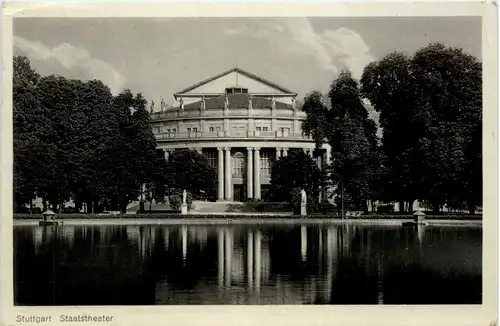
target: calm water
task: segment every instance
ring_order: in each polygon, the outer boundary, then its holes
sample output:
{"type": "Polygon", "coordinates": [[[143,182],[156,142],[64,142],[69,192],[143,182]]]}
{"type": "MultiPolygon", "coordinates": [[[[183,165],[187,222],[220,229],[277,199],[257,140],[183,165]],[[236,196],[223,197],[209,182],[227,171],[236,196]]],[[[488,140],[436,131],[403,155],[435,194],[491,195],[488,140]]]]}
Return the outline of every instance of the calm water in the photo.
{"type": "Polygon", "coordinates": [[[482,300],[482,227],[428,227],[415,228],[388,226],[358,226],[343,225],[210,226],[142,226],[20,227],[14,227],[15,255],[15,301],[17,305],[155,305],[178,304],[480,304],[482,300]]]}

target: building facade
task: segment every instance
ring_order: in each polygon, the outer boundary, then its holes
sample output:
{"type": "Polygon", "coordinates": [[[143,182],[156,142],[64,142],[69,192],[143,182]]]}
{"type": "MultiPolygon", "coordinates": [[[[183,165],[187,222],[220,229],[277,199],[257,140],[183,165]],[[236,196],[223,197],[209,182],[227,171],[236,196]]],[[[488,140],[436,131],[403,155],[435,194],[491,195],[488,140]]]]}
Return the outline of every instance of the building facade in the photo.
{"type": "Polygon", "coordinates": [[[330,147],[326,144],[320,149],[316,150],[314,140],[303,135],[302,124],[307,115],[298,109],[295,104],[297,94],[278,85],[238,68],[234,68],[205,80],[174,94],[174,98],[178,101],[178,107],[166,108],[162,100],[161,109],[155,112],[153,104],[151,110],[151,125],[157,141],[158,149],[163,151],[167,161],[171,152],[180,149],[189,149],[196,150],[207,157],[210,163],[216,168],[218,176],[218,201],[245,201],[249,199],[264,199],[268,197],[272,165],[275,160],[287,155],[290,150],[303,150],[316,160],[318,166],[323,167],[330,163],[330,147]]]}

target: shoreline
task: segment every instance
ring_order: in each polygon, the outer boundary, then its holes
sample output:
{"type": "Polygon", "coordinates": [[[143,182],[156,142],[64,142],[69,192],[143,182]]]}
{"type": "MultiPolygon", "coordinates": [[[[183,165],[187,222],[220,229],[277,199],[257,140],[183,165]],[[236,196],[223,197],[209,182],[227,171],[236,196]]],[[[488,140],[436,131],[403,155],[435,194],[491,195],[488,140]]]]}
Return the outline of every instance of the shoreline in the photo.
{"type": "MultiPolygon", "coordinates": [[[[134,226],[177,225],[249,225],[247,224],[258,225],[309,224],[338,225],[345,224],[368,225],[402,226],[402,224],[410,221],[407,219],[321,219],[314,219],[310,218],[306,219],[294,219],[272,218],[267,217],[265,218],[237,218],[233,219],[227,218],[212,218],[208,219],[196,218],[176,218],[160,219],[162,218],[152,219],[143,218],[137,219],[128,218],[122,219],[117,218],[103,219],[59,219],[58,222],[62,222],[61,226],[79,226],[102,225],[127,226],[134,225],[134,226]]],[[[427,226],[482,226],[482,220],[470,220],[430,219],[426,220],[427,226]]],[[[39,219],[13,219],[13,226],[39,226],[39,219]]]]}

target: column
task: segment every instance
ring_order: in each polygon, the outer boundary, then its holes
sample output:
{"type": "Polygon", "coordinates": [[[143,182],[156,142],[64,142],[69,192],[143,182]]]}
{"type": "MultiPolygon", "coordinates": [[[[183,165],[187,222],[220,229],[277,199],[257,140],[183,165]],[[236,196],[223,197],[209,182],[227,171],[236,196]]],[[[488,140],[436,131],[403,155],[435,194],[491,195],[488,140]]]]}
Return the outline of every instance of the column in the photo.
{"type": "Polygon", "coordinates": [[[252,148],[247,148],[247,177],[246,175],[247,181],[247,198],[253,198],[253,161],[252,148]]]}
{"type": "Polygon", "coordinates": [[[280,160],[279,159],[281,156],[281,148],[276,148],[276,160],[280,160]]]}
{"type": "Polygon", "coordinates": [[[226,147],[225,149],[224,147],[225,153],[225,181],[224,179],[225,187],[225,199],[229,201],[232,200],[232,188],[231,190],[232,185],[231,176],[232,178],[231,163],[231,152],[230,154],[231,149],[230,147],[226,147]]]}
{"type": "Polygon", "coordinates": [[[282,148],[283,152],[282,156],[284,157],[288,156],[287,155],[288,148],[283,148],[283,150],[282,148]]]}
{"type": "Polygon", "coordinates": [[[260,199],[260,171],[260,148],[255,148],[254,151],[254,199],[260,199]]]}
{"type": "Polygon", "coordinates": [[[222,148],[217,148],[218,152],[218,200],[223,200],[224,198],[224,168],[223,170],[224,164],[224,159],[223,152],[222,148]]]}
{"type": "Polygon", "coordinates": [[[331,158],[331,149],[327,147],[326,149],[325,162],[326,160],[325,164],[328,165],[332,162],[330,162],[331,158]]]}

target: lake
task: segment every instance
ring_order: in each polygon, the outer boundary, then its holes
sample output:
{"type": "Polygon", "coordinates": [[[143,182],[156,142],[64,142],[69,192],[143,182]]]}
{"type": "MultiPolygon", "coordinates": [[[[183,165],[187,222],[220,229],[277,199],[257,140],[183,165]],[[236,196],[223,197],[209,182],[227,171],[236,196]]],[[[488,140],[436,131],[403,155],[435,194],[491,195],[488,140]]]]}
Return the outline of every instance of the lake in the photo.
{"type": "Polygon", "coordinates": [[[337,224],[215,225],[131,226],[62,226],[56,227],[14,226],[14,301],[16,305],[137,305],[238,304],[244,305],[265,304],[482,304],[482,226],[432,226],[410,227],[341,223],[337,224]]]}

